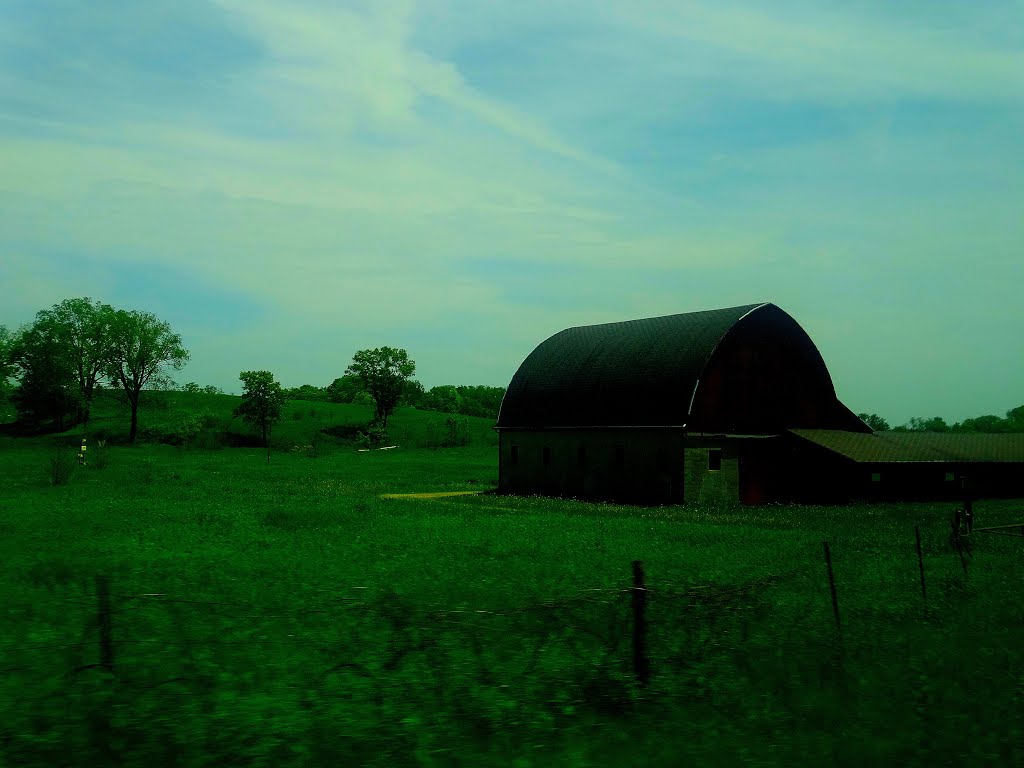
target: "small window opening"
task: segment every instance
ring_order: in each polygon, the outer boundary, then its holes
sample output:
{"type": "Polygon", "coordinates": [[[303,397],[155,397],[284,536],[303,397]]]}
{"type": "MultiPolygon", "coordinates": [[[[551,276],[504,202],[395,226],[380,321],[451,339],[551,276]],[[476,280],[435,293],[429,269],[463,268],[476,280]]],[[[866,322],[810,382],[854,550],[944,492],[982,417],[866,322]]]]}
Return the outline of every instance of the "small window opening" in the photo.
{"type": "Polygon", "coordinates": [[[881,481],[881,473],[879,472],[873,472],[871,475],[871,480],[873,483],[877,483],[881,481]]]}
{"type": "Polygon", "coordinates": [[[721,450],[716,449],[714,450],[709,450],[708,455],[708,471],[717,471],[721,470],[722,454],[721,450]]]}
{"type": "Polygon", "coordinates": [[[585,444],[579,444],[577,451],[577,462],[580,467],[584,467],[586,464],[587,453],[585,444]]]}
{"type": "Polygon", "coordinates": [[[510,463],[513,465],[517,465],[519,460],[519,445],[512,445],[510,451],[510,463]]]}
{"type": "Polygon", "coordinates": [[[617,468],[623,468],[625,463],[625,447],[620,445],[615,447],[615,464],[617,468]]]}
{"type": "Polygon", "coordinates": [[[551,457],[551,450],[549,446],[543,446],[542,457],[543,465],[547,467],[550,463],[551,457]]]}
{"type": "Polygon", "coordinates": [[[955,474],[952,472],[946,472],[945,475],[945,482],[954,482],[955,480],[955,474]]]}

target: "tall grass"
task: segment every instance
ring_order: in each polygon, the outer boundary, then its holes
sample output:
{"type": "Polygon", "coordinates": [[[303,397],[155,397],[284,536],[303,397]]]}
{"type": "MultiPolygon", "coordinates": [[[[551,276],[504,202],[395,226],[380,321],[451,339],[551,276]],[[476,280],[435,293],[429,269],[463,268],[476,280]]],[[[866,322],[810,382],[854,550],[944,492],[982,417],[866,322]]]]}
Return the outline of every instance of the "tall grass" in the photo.
{"type": "MultiPolygon", "coordinates": [[[[49,454],[45,441],[0,441],[0,458],[14,479],[0,486],[0,595],[4,595],[5,638],[0,643],[0,762],[15,765],[76,765],[149,764],[608,765],[1020,764],[1024,610],[1014,596],[1024,576],[1019,540],[978,536],[966,575],[949,543],[948,508],[929,504],[850,507],[644,508],[486,494],[435,499],[381,499],[381,493],[492,488],[497,479],[494,450],[484,447],[361,453],[335,449],[313,462],[300,452],[281,453],[268,466],[260,449],[201,451],[162,446],[112,447],[109,468],[54,490],[29,470],[49,454]],[[650,686],[637,687],[630,664],[630,561],[644,560],[649,588],[650,686]],[[94,575],[110,576],[113,675],[98,668],[100,645],[94,575]],[[836,635],[821,541],[831,544],[843,632],[836,635]],[[913,526],[920,525],[929,603],[922,602],[913,526]]],[[[1020,502],[978,502],[979,522],[1013,522],[1020,502]]]]}

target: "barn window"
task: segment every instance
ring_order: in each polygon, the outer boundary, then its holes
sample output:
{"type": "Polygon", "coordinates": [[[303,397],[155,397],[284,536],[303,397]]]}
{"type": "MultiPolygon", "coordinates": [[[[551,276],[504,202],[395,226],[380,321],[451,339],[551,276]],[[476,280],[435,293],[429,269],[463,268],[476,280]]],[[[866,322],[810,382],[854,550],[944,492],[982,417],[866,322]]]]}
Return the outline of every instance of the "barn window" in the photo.
{"type": "Polygon", "coordinates": [[[877,483],[881,481],[881,473],[879,472],[873,472],[871,475],[871,480],[873,483],[877,483]]]}
{"type": "Polygon", "coordinates": [[[709,450],[708,455],[708,471],[720,471],[722,459],[721,450],[716,449],[714,450],[709,450]]]}
{"type": "Polygon", "coordinates": [[[617,468],[623,468],[625,463],[625,447],[620,445],[615,447],[615,464],[617,468]]]}
{"type": "Polygon", "coordinates": [[[519,445],[512,445],[510,451],[510,463],[517,466],[519,458],[519,445]]]}
{"type": "Polygon", "coordinates": [[[579,444],[577,451],[577,462],[580,467],[584,467],[586,464],[586,446],[583,444],[579,444]]]}
{"type": "Polygon", "coordinates": [[[953,482],[955,479],[955,474],[952,472],[946,472],[945,475],[945,482],[953,482]]]}
{"type": "Polygon", "coordinates": [[[542,457],[543,465],[547,467],[550,463],[551,457],[551,450],[549,446],[543,446],[542,457]]]}

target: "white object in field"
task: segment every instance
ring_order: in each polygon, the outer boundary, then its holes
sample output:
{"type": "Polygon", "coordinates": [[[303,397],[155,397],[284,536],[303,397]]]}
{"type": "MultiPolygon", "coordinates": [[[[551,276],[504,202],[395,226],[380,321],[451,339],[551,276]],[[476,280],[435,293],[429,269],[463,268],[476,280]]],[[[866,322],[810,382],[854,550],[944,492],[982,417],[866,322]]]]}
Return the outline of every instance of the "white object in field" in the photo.
{"type": "Polygon", "coordinates": [[[373,449],[357,449],[357,452],[366,452],[374,450],[389,450],[399,447],[396,445],[387,446],[373,449]]]}

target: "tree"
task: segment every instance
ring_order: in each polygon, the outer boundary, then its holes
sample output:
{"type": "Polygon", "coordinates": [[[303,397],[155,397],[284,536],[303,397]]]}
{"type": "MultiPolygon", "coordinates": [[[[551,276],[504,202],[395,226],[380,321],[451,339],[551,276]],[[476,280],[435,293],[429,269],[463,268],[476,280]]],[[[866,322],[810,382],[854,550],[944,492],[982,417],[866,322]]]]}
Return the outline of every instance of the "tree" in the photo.
{"type": "Polygon", "coordinates": [[[358,377],[354,375],[346,375],[334,380],[326,389],[326,394],[328,401],[336,403],[352,403],[358,395],[364,391],[362,383],[358,377]]]}
{"type": "Polygon", "coordinates": [[[238,376],[243,383],[242,403],[234,410],[234,415],[252,424],[261,434],[263,443],[268,449],[268,462],[269,460],[269,439],[273,424],[280,420],[285,400],[285,396],[280,385],[269,371],[244,371],[238,376]]]}
{"type": "Polygon", "coordinates": [[[181,335],[173,333],[168,323],[147,312],[117,310],[112,320],[112,333],[113,339],[107,373],[124,391],[131,410],[129,441],[134,442],[137,434],[138,410],[142,390],[152,380],[168,368],[180,370],[188,359],[189,355],[182,345],[181,335]]]}
{"type": "Polygon", "coordinates": [[[957,432],[994,433],[1001,433],[1009,431],[1009,422],[997,416],[991,414],[967,419],[962,422],[953,425],[950,429],[957,432]]]}
{"type": "Polygon", "coordinates": [[[896,428],[894,431],[912,431],[935,432],[946,432],[950,431],[948,425],[942,417],[936,416],[930,418],[916,417],[911,417],[907,423],[896,428]]]}
{"type": "Polygon", "coordinates": [[[426,393],[424,386],[418,381],[414,379],[410,379],[405,384],[400,404],[416,408],[422,407],[426,393]]]}
{"type": "Polygon", "coordinates": [[[344,374],[356,376],[375,402],[376,408],[375,420],[386,427],[388,416],[393,413],[401,398],[405,383],[415,374],[415,362],[411,360],[405,350],[386,347],[357,351],[344,374]]]}
{"type": "Polygon", "coordinates": [[[69,418],[81,412],[80,396],[69,357],[57,339],[43,327],[33,325],[22,328],[8,343],[8,361],[19,381],[11,396],[20,422],[35,426],[49,420],[56,430],[64,432],[69,418]]]}
{"type": "Polygon", "coordinates": [[[463,403],[461,394],[456,386],[452,385],[440,385],[431,388],[424,399],[424,403],[427,409],[435,411],[454,414],[460,412],[463,403]]]}
{"type": "Polygon", "coordinates": [[[305,384],[298,387],[284,390],[285,397],[289,400],[322,401],[327,400],[327,389],[308,384],[305,384]]]}
{"type": "Polygon", "coordinates": [[[114,311],[110,306],[87,298],[65,299],[50,309],[39,311],[33,324],[21,332],[16,350],[16,363],[21,371],[22,385],[16,400],[21,403],[20,412],[23,418],[38,421],[41,414],[46,413],[61,427],[66,414],[60,413],[73,399],[79,422],[88,423],[94,393],[108,363],[111,344],[111,324],[114,311]]]}
{"type": "Polygon", "coordinates": [[[65,300],[37,314],[36,326],[53,336],[61,346],[76,377],[79,391],[80,416],[82,423],[88,423],[95,388],[108,366],[113,341],[112,326],[115,312],[111,306],[85,297],[65,300]]]}
{"type": "Polygon", "coordinates": [[[1013,432],[1024,432],[1024,405],[1006,411],[1006,418],[1007,430],[1013,432]]]}
{"type": "Polygon", "coordinates": [[[886,431],[890,430],[890,426],[886,420],[877,414],[861,413],[857,416],[874,431],[886,431]]]}
{"type": "Polygon", "coordinates": [[[11,353],[15,337],[5,326],[0,325],[0,404],[4,403],[9,397],[11,393],[11,388],[9,380],[13,375],[14,372],[11,357],[11,353]]]}

